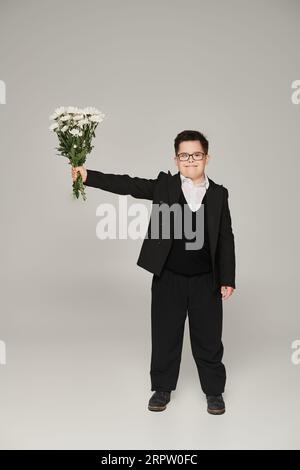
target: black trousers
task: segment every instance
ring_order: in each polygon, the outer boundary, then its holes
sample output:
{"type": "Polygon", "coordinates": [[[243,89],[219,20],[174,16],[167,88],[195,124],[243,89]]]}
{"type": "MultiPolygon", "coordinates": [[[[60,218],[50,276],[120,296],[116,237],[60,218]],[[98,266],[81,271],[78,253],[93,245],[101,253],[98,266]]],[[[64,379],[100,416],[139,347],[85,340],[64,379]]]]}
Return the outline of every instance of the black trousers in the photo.
{"type": "Polygon", "coordinates": [[[188,313],[191,346],[193,357],[195,361],[202,389],[205,394],[214,395],[223,393],[225,387],[226,375],[225,367],[222,361],[223,352],[222,333],[223,309],[221,290],[213,290],[212,283],[212,273],[190,276],[179,274],[164,268],[160,276],[153,274],[151,289],[151,329],[152,349],[150,374],[152,391],[176,389],[180,366],[183,342],[185,320],[188,313]]]}

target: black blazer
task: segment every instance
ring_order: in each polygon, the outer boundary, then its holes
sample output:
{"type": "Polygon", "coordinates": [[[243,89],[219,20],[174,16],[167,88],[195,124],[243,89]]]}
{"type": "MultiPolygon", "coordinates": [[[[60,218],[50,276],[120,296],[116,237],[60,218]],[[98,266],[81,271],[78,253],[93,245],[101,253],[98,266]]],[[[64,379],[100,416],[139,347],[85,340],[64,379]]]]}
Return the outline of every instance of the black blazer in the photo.
{"type": "MultiPolygon", "coordinates": [[[[230,212],[228,202],[228,190],[222,185],[216,183],[208,177],[210,183],[206,193],[207,219],[210,249],[213,269],[213,288],[216,289],[223,285],[235,287],[235,250],[234,235],[232,229],[230,212]]],[[[166,203],[170,206],[179,200],[181,189],[180,171],[173,175],[161,170],[156,179],[150,179],[129,176],[128,174],[112,174],[88,169],[85,185],[122,195],[130,195],[136,198],[150,200],[156,204],[166,203]]],[[[162,270],[172,244],[172,238],[151,238],[151,217],[148,228],[148,234],[144,239],[137,262],[137,265],[159,276],[162,270]]]]}

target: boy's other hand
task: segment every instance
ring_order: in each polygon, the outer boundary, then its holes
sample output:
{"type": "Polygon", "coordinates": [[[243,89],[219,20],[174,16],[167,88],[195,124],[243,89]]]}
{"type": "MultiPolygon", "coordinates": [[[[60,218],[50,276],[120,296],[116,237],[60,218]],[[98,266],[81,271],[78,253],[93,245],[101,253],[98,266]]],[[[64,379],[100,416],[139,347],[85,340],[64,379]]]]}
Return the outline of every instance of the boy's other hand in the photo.
{"type": "Polygon", "coordinates": [[[234,288],[230,286],[222,286],[221,288],[222,300],[225,300],[231,296],[234,290],[234,288]]]}

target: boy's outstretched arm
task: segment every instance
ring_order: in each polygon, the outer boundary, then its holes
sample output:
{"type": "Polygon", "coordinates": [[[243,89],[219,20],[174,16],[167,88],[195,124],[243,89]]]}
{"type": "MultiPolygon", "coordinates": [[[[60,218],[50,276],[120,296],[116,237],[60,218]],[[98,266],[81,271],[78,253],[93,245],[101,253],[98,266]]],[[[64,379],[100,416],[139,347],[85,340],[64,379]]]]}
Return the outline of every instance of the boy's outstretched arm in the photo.
{"type": "Polygon", "coordinates": [[[127,174],[120,174],[104,173],[100,171],[87,169],[83,166],[72,168],[72,174],[73,180],[77,178],[77,173],[80,172],[84,185],[97,188],[117,194],[124,195],[130,195],[137,198],[153,200],[153,194],[155,185],[157,181],[157,178],[153,179],[149,179],[138,177],[133,177],[127,174]]]}

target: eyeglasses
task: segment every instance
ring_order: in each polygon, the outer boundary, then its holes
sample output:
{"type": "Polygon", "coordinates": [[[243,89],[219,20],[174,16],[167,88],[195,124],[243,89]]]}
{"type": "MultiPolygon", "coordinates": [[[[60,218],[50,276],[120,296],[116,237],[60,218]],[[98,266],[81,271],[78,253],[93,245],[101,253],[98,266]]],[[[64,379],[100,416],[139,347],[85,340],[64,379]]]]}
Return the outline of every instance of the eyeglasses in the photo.
{"type": "Polygon", "coordinates": [[[206,154],[202,152],[195,152],[191,154],[187,153],[181,153],[177,155],[180,161],[188,161],[190,156],[192,156],[193,160],[199,161],[203,160],[206,156],[206,154]]]}

